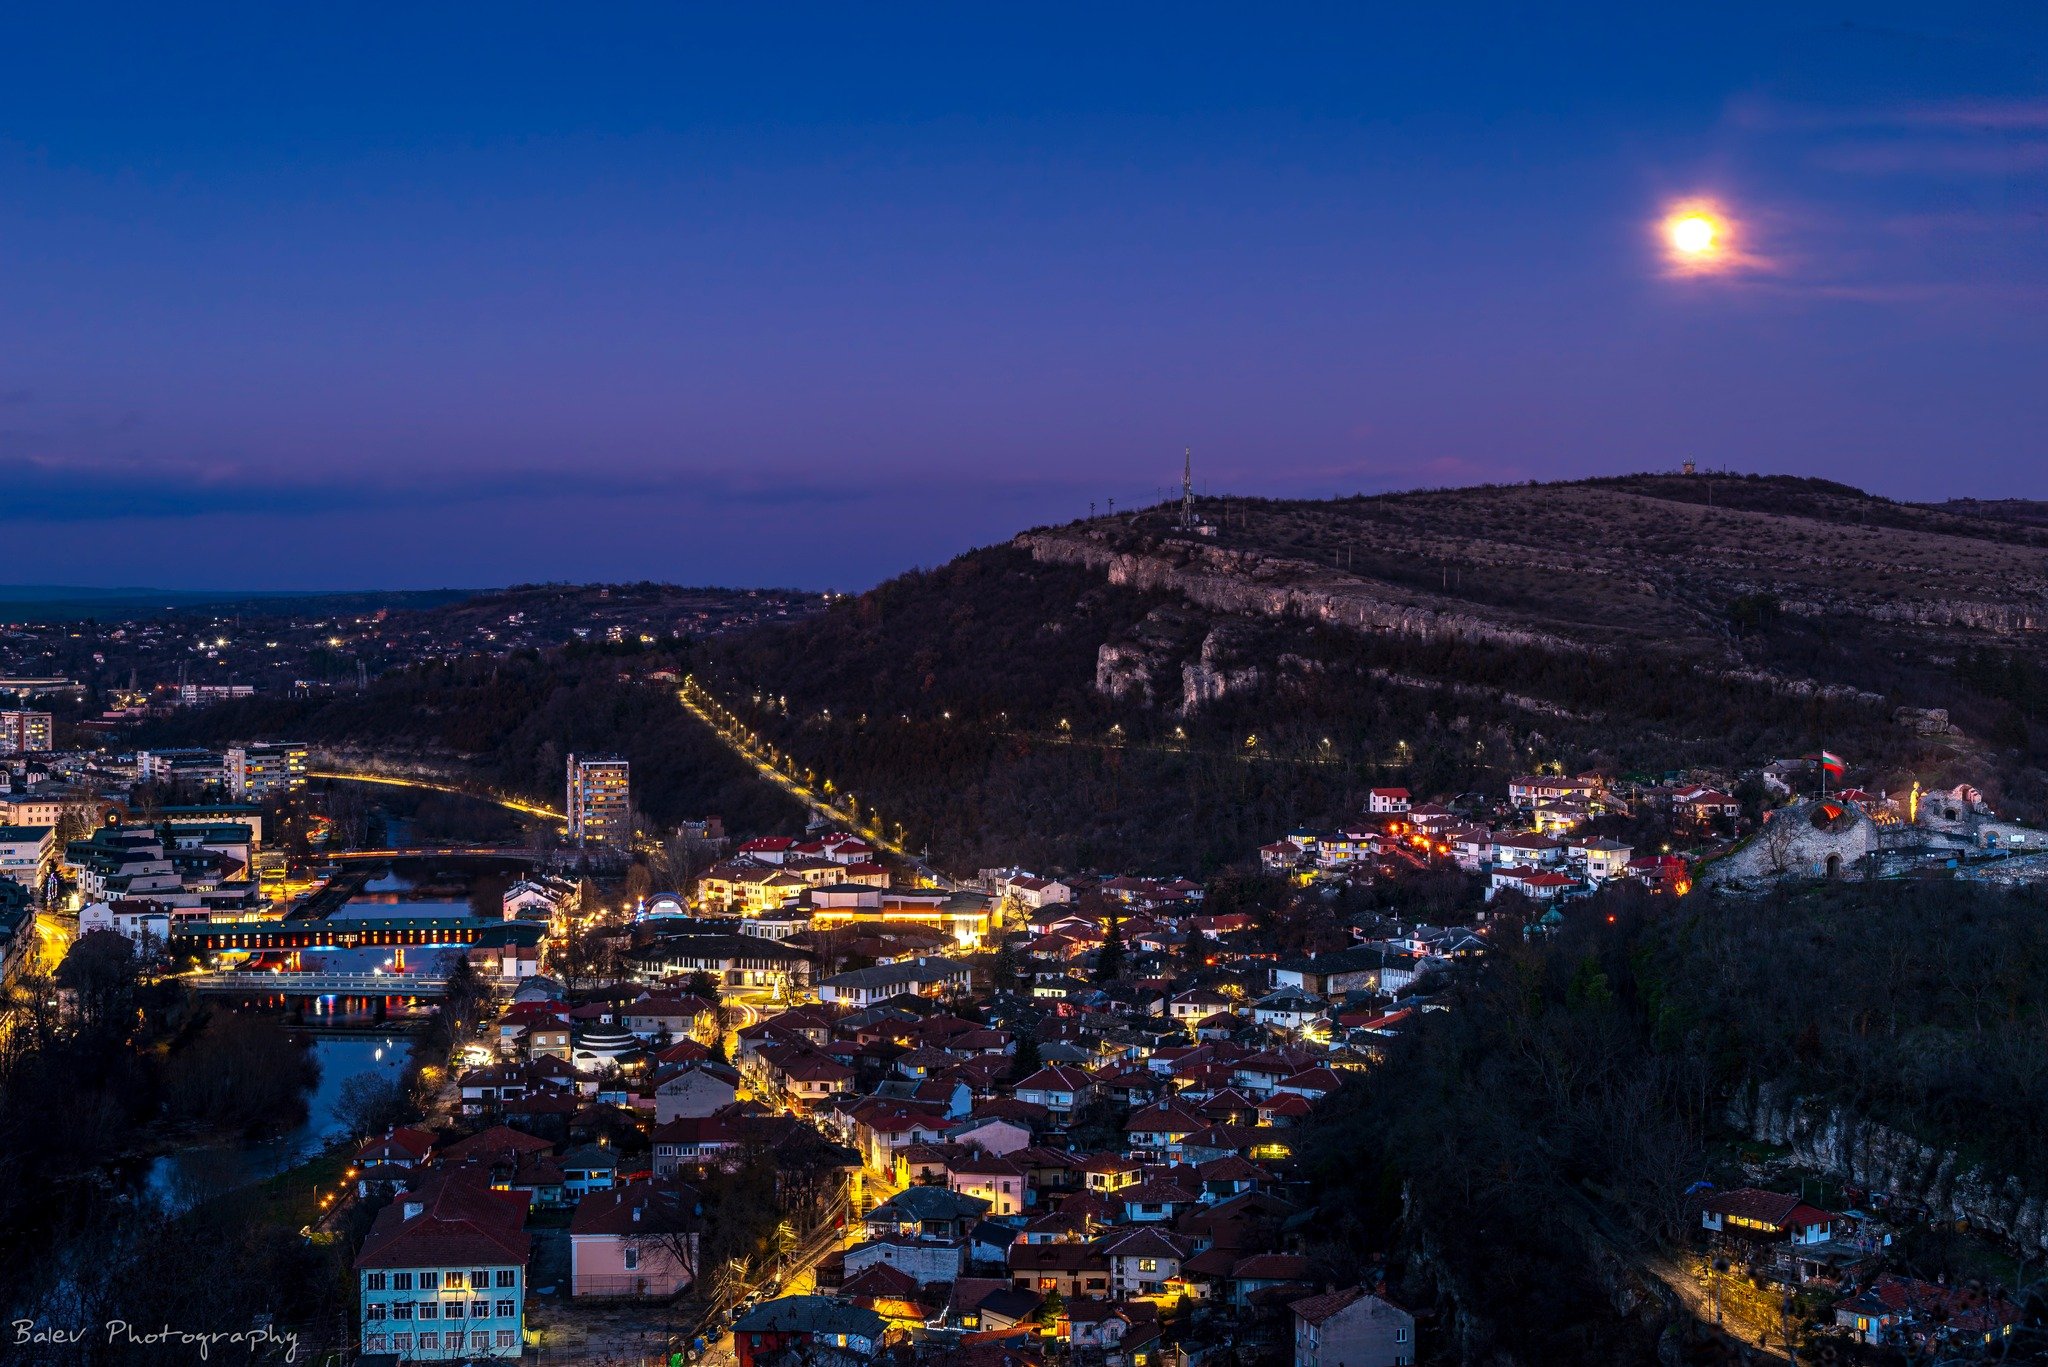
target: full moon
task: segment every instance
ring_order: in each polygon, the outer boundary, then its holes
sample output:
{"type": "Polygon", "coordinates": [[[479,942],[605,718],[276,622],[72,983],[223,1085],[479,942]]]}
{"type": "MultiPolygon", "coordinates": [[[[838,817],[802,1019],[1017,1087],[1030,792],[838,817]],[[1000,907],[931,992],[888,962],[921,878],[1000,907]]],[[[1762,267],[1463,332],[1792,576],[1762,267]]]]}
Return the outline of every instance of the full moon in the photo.
{"type": "Polygon", "coordinates": [[[1668,228],[1671,245],[1677,252],[1690,257],[1702,256],[1714,250],[1720,230],[1713,219],[1699,214],[1689,214],[1673,219],[1668,228]]]}

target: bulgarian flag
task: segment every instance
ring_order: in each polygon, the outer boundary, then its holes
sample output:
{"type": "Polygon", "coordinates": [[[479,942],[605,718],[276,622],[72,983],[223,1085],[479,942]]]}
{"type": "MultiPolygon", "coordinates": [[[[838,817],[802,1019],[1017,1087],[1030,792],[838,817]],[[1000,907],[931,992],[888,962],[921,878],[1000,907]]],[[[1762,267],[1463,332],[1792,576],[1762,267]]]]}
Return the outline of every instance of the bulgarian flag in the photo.
{"type": "Polygon", "coordinates": [[[1823,750],[1816,755],[1808,757],[1817,761],[1822,771],[1839,779],[1844,773],[1844,761],[1834,753],[1823,750]]]}

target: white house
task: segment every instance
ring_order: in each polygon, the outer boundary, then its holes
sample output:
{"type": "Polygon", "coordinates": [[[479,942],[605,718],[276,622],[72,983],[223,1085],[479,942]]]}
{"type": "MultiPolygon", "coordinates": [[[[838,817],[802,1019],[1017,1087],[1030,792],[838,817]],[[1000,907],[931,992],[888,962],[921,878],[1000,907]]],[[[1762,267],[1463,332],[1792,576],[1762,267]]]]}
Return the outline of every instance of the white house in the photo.
{"type": "Polygon", "coordinates": [[[1452,857],[1461,868],[1469,872],[1476,872],[1493,856],[1493,833],[1488,827],[1481,825],[1455,827],[1443,833],[1442,842],[1449,846],[1452,857]]]}
{"type": "Polygon", "coordinates": [[[931,957],[855,970],[828,977],[816,985],[821,1000],[863,1008],[899,995],[939,996],[964,992],[971,986],[972,968],[963,961],[938,957],[931,957]]]}
{"type": "Polygon", "coordinates": [[[1018,875],[1005,880],[1003,891],[1020,905],[1031,910],[1038,910],[1048,905],[1070,903],[1073,899],[1073,890],[1071,886],[1057,879],[1046,879],[1028,875],[1018,875]]]}
{"type": "Polygon", "coordinates": [[[1562,862],[1565,850],[1559,842],[1547,836],[1528,833],[1496,834],[1493,839],[1492,860],[1496,867],[1529,866],[1549,866],[1562,862]]]}
{"type": "Polygon", "coordinates": [[[1502,891],[1515,891],[1536,900],[1546,901],[1556,898],[1576,884],[1568,875],[1551,870],[1525,866],[1515,867],[1498,867],[1492,870],[1490,884],[1485,895],[1489,901],[1502,891]]]}
{"type": "Polygon", "coordinates": [[[1013,1090],[1014,1099],[1047,1108],[1055,1124],[1064,1124],[1074,1111],[1092,1095],[1094,1088],[1093,1081],[1083,1069],[1050,1063],[1020,1081],[1013,1090]]]}
{"type": "Polygon", "coordinates": [[[160,947],[168,942],[171,918],[169,908],[157,902],[125,899],[111,903],[97,902],[84,907],[79,914],[79,931],[81,935],[99,931],[115,931],[139,946],[150,945],[160,947]]]}
{"type": "Polygon", "coordinates": [[[1296,1032],[1324,1013],[1326,1004],[1295,988],[1283,987],[1253,1002],[1251,1007],[1254,1022],[1296,1032]]]}
{"type": "Polygon", "coordinates": [[[1583,863],[1589,882],[1598,883],[1613,877],[1626,876],[1633,847],[1616,841],[1601,839],[1583,839],[1571,842],[1566,849],[1569,858],[1583,863]]]}

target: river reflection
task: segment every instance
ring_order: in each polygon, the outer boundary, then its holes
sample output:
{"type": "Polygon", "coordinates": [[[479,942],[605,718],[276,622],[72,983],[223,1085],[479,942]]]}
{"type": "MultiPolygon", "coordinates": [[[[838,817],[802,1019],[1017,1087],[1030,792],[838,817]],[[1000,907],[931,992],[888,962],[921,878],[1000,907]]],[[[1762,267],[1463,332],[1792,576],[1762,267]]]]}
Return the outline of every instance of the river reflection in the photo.
{"type": "Polygon", "coordinates": [[[370,1072],[396,1082],[408,1061],[411,1040],[406,1034],[395,1033],[316,1037],[311,1048],[321,1070],[319,1080],[308,1097],[306,1122],[283,1134],[255,1142],[187,1149],[155,1158],[144,1175],[143,1186],[150,1196],[170,1209],[181,1210],[227,1192],[273,1177],[317,1154],[343,1130],[334,1109],[344,1083],[354,1075],[370,1072]]]}

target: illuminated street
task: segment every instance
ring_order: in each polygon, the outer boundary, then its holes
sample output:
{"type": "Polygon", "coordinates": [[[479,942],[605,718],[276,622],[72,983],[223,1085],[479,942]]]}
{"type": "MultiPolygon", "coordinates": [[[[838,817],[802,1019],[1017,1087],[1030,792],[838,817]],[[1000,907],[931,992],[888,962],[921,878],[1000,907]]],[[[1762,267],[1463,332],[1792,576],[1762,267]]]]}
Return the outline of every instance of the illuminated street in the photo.
{"type": "Polygon", "coordinates": [[[77,935],[77,920],[75,916],[57,912],[44,911],[37,914],[36,923],[41,953],[41,971],[47,975],[56,971],[77,935]]]}
{"type": "Polygon", "coordinates": [[[776,765],[773,756],[763,751],[743,732],[729,712],[692,680],[677,693],[682,704],[760,775],[807,806],[857,832],[899,857],[909,857],[903,846],[884,835],[879,822],[864,822],[857,812],[850,811],[776,765]]]}

